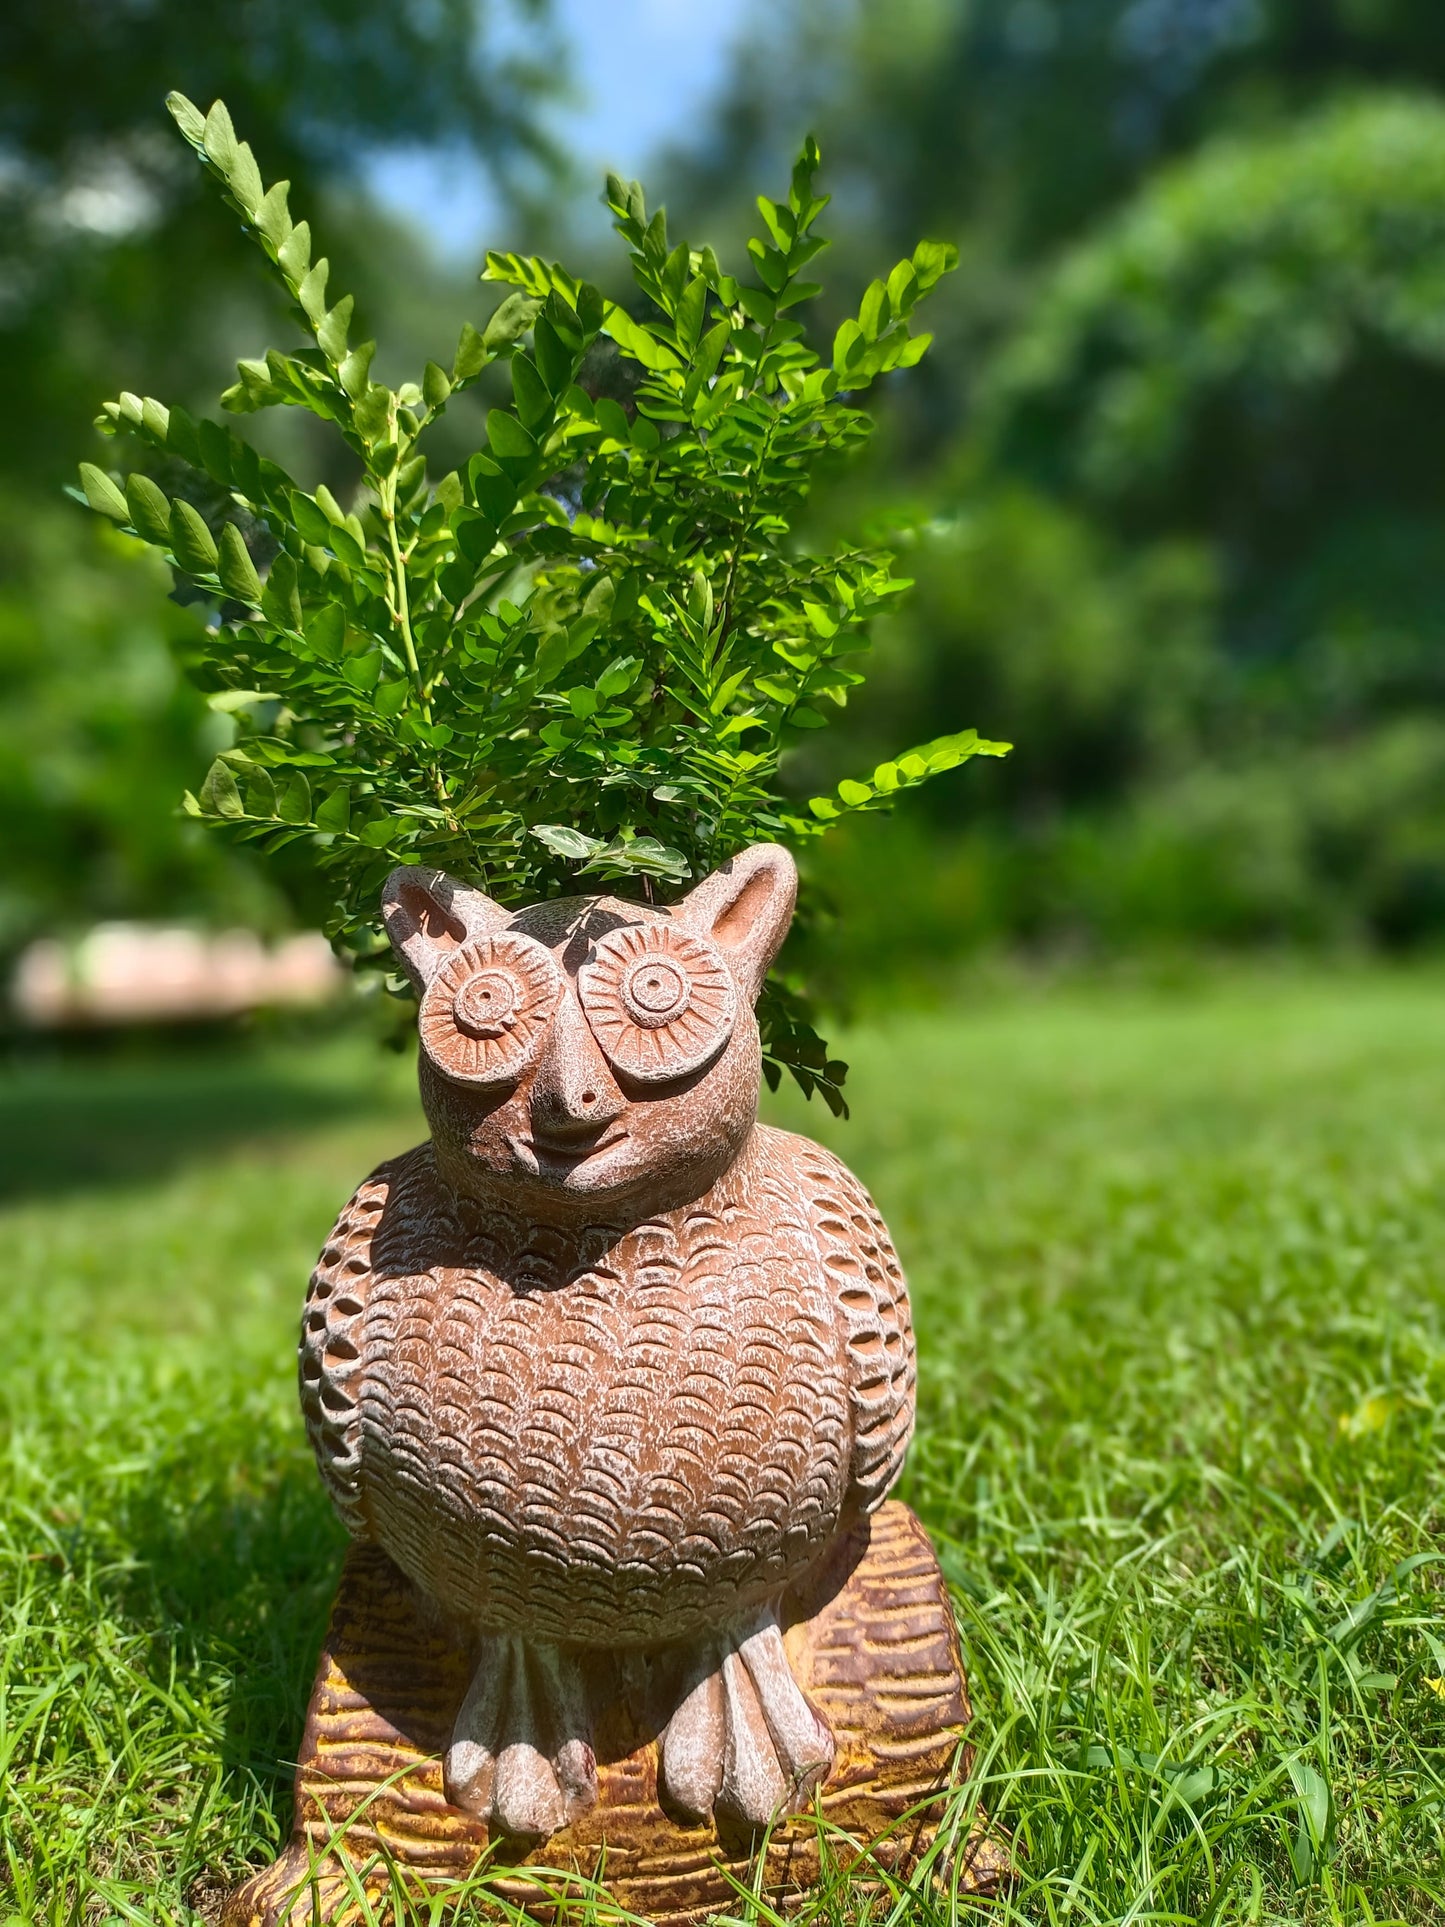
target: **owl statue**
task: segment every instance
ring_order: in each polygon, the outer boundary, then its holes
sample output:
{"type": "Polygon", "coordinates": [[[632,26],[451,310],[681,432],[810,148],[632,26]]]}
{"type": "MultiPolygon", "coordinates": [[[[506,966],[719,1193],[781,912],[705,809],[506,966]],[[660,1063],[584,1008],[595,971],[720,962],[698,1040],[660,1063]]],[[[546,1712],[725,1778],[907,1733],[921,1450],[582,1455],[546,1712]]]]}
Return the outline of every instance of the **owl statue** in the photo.
{"type": "Polygon", "coordinates": [[[676,1815],[761,1827],[808,1796],[833,1763],[834,1733],[793,1676],[780,1622],[780,1603],[890,1491],[914,1417],[914,1352],[905,1284],[884,1226],[864,1188],[823,1148],[757,1120],[761,1059],[754,1003],[793,914],[797,874],[787,852],[765,844],[737,856],[668,911],[602,896],[561,899],[512,912],[440,872],[406,867],[391,875],[382,899],[390,940],[419,993],[420,1085],[432,1140],[378,1169],[343,1211],[312,1280],[301,1339],[301,1400],[322,1477],[350,1533],[379,1547],[468,1644],[470,1679],[444,1754],[446,1799],[497,1833],[542,1842],[596,1801],[590,1670],[634,1649],[670,1666],[674,1683],[656,1746],[659,1795],[676,1815]]]}

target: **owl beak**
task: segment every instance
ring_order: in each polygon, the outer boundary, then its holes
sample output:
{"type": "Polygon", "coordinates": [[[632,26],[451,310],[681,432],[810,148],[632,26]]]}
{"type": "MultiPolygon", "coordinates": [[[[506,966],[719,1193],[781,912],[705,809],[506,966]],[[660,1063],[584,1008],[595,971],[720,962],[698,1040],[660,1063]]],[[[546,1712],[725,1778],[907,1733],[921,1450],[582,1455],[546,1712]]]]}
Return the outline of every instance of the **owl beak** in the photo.
{"type": "MultiPolygon", "coordinates": [[[[574,997],[568,993],[560,1002],[530,1090],[530,1117],[534,1150],[543,1154],[554,1152],[574,1159],[600,1147],[598,1141],[627,1109],[627,1101],[617,1084],[574,997]]],[[[614,1141],[619,1133],[613,1132],[607,1141],[614,1141]]]]}

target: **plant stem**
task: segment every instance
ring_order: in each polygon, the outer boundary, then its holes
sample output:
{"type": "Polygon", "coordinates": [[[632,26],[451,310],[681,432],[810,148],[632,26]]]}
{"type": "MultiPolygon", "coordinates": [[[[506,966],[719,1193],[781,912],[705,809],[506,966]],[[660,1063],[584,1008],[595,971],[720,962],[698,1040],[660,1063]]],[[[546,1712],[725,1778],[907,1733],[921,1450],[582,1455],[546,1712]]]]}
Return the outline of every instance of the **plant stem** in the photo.
{"type": "MultiPolygon", "coordinates": [[[[398,533],[396,519],[396,479],[400,463],[378,485],[378,499],[389,540],[392,581],[392,614],[400,632],[407,666],[416,687],[423,721],[429,729],[433,724],[433,716],[428,689],[421,671],[410,619],[406,564],[398,533]]],[[[433,784],[439,805],[446,809],[451,801],[440,765],[432,763],[433,784]]],[[[451,828],[458,828],[451,818],[451,828]]]]}
{"type": "Polygon", "coordinates": [[[408,668],[416,686],[424,720],[430,726],[432,717],[429,694],[422,676],[410,621],[408,591],[404,559],[396,526],[396,483],[395,470],[378,487],[379,502],[389,538],[393,592],[392,612],[399,629],[408,668]]]}
{"type": "Polygon", "coordinates": [[[748,536],[776,426],[776,417],[768,421],[760,451],[754,462],[749,491],[738,517],[738,535],[729,555],[727,576],[721,606],[717,648],[714,652],[714,660],[725,644],[732,626],[733,606],[742,546],[748,536]]]}

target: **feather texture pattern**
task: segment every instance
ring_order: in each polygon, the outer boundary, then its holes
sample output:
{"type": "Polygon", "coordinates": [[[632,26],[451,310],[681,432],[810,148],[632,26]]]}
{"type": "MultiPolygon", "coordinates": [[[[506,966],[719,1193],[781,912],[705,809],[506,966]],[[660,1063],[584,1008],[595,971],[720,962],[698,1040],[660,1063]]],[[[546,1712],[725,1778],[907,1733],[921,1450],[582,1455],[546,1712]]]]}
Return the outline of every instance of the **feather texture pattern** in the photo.
{"type": "Polygon", "coordinates": [[[428,1144],[379,1168],[343,1210],[311,1281],[301,1340],[301,1400],[322,1476],[348,1530],[381,1546],[428,1595],[478,1628],[586,1645],[643,1645],[685,1637],[795,1585],[858,1515],[878,1508],[897,1476],[913,1422],[914,1354],[905,1283],[883,1223],[864,1188],[833,1155],[802,1138],[757,1125],[731,1168],[697,1201],[618,1231],[603,1225],[565,1230],[457,1197],[439,1176],[428,1144]]]}

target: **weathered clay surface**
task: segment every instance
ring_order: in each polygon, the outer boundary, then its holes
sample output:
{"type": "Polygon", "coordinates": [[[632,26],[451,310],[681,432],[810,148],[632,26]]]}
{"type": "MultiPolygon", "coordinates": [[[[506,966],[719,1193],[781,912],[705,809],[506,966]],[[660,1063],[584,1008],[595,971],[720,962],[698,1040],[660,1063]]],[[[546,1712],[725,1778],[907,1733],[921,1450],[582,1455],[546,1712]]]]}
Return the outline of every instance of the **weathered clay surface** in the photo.
{"type": "MultiPolygon", "coordinates": [[[[376,1171],[342,1212],[311,1282],[301,1344],[301,1399],[323,1479],[356,1540],[313,1706],[298,1792],[300,1824],[319,1801],[337,1822],[370,1796],[362,1832],[394,1805],[395,1851],[408,1868],[462,1870],[483,1846],[566,1867],[607,1846],[607,1882],[652,1894],[665,1915],[722,1901],[699,1870],[821,1794],[826,1812],[842,1801],[865,1842],[954,1771],[963,1691],[946,1598],[925,1539],[897,1508],[880,1514],[913,1425],[914,1357],[906,1288],[886,1230],[866,1191],[826,1150],[756,1122],[761,1059],[753,1003],[790,920],[797,878],[783,850],[750,849],[668,913],[604,898],[567,899],[512,914],[437,872],[397,871],[383,896],[391,940],[420,992],[421,1085],[432,1141],[376,1171]],[[415,1798],[373,1791],[403,1758],[415,1798]],[[360,1748],[359,1763],[322,1792],[324,1774],[360,1748]]],[[[806,1863],[805,1829],[784,1851],[781,1879],[806,1863]]]]}
{"type": "Polygon", "coordinates": [[[342,1217],[315,1276],[304,1342],[307,1403],[325,1475],[344,1517],[385,1547],[425,1592],[483,1629],[605,1645],[683,1638],[743,1612],[805,1573],[836,1536],[846,1507],[866,1512],[893,1483],[909,1432],[913,1368],[906,1295],[887,1235],[864,1191],[832,1156],[806,1140],[759,1125],[732,1166],[698,1203],[615,1230],[559,1240],[524,1215],[454,1198],[426,1145],[377,1171],[342,1217]]]}
{"type": "MultiPolygon", "coordinates": [[[[350,1553],[318,1672],[297,1773],[297,1833],[282,1859],[231,1897],[223,1927],[272,1927],[293,1903],[297,1927],[318,1901],[322,1918],[338,1920],[355,1911],[329,1845],[348,1820],[347,1851],[358,1867],[381,1851],[419,1880],[459,1880],[476,1866],[488,1843],[485,1827],[446,1801],[441,1761],[472,1662],[382,1552],[359,1545],[350,1553]]],[[[935,1841],[948,1789],[965,1778],[971,1761],[961,1738],[969,1717],[951,1608],[926,1536],[907,1508],[891,1501],[837,1544],[819,1571],[785,1607],[785,1646],[800,1685],[832,1730],[838,1750],[818,1803],[828,1822],[897,1872],[906,1872],[935,1841]]],[[[726,1877],[751,1878],[755,1843],[748,1835],[680,1821],[659,1799],[656,1730],[672,1687],[655,1655],[633,1656],[612,1668],[596,1713],[598,1801],[589,1814],[542,1845],[499,1842],[492,1864],[541,1866],[592,1877],[605,1853],[605,1882],[620,1906],[660,1923],[691,1921],[730,1907],[734,1892],[726,1877]]],[[[805,1890],[819,1874],[818,1834],[809,1815],[783,1821],[769,1839],[765,1880],[774,1893],[805,1890]]],[[[980,1827],[951,1845],[935,1872],[962,1892],[991,1892],[1008,1873],[1002,1852],[980,1827]]],[[[506,1898],[540,1905],[548,1892],[519,1872],[498,1882],[506,1898]]],[[[833,1835],[830,1850],[846,1862],[846,1846],[833,1835]]]]}

